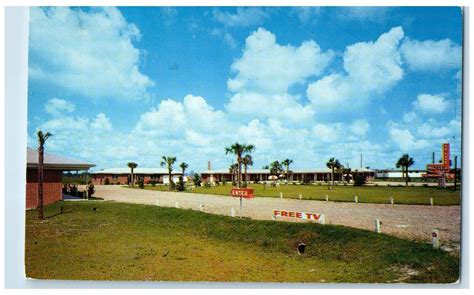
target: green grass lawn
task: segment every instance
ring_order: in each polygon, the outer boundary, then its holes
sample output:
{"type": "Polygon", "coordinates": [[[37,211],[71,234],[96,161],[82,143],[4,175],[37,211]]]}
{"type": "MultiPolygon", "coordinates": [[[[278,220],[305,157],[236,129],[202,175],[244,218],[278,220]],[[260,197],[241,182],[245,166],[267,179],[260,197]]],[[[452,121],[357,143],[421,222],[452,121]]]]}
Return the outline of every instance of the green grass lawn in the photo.
{"type": "MultiPolygon", "coordinates": [[[[354,202],[354,196],[358,196],[358,201],[364,203],[390,203],[390,197],[393,197],[396,204],[430,204],[430,198],[433,198],[435,205],[460,205],[461,192],[450,189],[444,189],[436,187],[406,187],[364,186],[360,187],[348,186],[335,186],[333,190],[329,190],[327,185],[281,185],[278,187],[270,187],[264,188],[263,184],[251,184],[250,186],[254,188],[254,195],[257,197],[280,197],[280,192],[282,192],[284,198],[299,198],[300,192],[303,199],[320,200],[324,200],[327,194],[330,201],[337,201],[354,202]]],[[[202,187],[198,187],[193,190],[194,193],[200,193],[222,195],[229,196],[232,186],[228,184],[210,188],[202,187]]],[[[167,186],[158,185],[154,187],[146,185],[145,189],[158,190],[168,190],[167,186]]]]}
{"type": "Polygon", "coordinates": [[[358,282],[379,283],[392,282],[443,283],[456,282],[459,272],[459,257],[434,249],[430,245],[400,239],[390,236],[341,226],[237,219],[188,210],[143,205],[106,202],[79,201],[58,203],[47,207],[45,221],[36,220],[37,211],[26,211],[26,251],[25,264],[27,277],[42,279],[95,280],[214,281],[271,282],[358,282]],[[307,243],[307,252],[301,256],[296,253],[296,245],[301,242],[307,243]],[[65,213],[59,214],[59,205],[64,206],[65,213]]]}

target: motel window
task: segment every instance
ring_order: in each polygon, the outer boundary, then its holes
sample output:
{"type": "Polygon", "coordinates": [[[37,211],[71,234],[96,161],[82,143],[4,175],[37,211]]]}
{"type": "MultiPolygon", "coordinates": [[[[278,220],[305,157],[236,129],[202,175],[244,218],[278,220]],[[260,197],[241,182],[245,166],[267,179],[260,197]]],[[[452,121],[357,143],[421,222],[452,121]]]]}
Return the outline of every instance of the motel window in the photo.
{"type": "Polygon", "coordinates": [[[112,177],[112,179],[116,180],[118,178],[117,174],[113,174],[112,177]]]}

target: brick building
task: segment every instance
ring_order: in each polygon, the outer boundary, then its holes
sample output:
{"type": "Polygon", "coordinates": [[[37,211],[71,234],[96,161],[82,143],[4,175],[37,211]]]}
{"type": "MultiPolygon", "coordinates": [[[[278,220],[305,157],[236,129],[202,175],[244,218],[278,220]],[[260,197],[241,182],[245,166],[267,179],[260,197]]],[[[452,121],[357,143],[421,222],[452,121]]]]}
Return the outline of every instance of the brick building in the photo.
{"type": "MultiPolygon", "coordinates": [[[[91,173],[92,177],[92,182],[94,185],[113,184],[117,184],[121,185],[128,184],[130,180],[131,174],[131,169],[127,167],[121,167],[119,168],[114,168],[106,169],[91,173]]],[[[165,168],[142,168],[138,167],[134,169],[134,176],[135,182],[143,178],[145,185],[154,181],[158,183],[168,184],[168,170],[165,168]]],[[[182,171],[172,171],[173,182],[178,182],[178,177],[182,175],[182,171]]]]}
{"type": "MultiPolygon", "coordinates": [[[[43,190],[44,206],[53,203],[62,199],[62,175],[64,171],[72,171],[87,170],[95,165],[64,157],[45,152],[44,155],[44,179],[43,190]]],[[[27,162],[26,185],[26,208],[31,209],[36,208],[38,204],[38,151],[27,147],[27,162]]]]}
{"type": "MultiPolygon", "coordinates": [[[[291,169],[289,176],[289,182],[296,182],[305,181],[310,182],[327,182],[331,180],[331,169],[327,168],[317,168],[315,169],[291,169]]],[[[213,182],[232,181],[232,175],[228,169],[220,169],[218,170],[206,170],[201,173],[201,178],[203,182],[213,182]]],[[[268,181],[271,174],[269,169],[249,169],[247,172],[247,181],[252,182],[268,181]]],[[[364,168],[353,169],[351,174],[358,173],[362,174],[367,182],[373,181],[375,177],[375,172],[376,171],[364,168]]],[[[343,174],[334,172],[334,181],[340,181],[343,174]]],[[[245,180],[244,169],[242,169],[242,179],[245,180]]],[[[286,173],[282,171],[281,176],[284,180],[286,173]]]]}

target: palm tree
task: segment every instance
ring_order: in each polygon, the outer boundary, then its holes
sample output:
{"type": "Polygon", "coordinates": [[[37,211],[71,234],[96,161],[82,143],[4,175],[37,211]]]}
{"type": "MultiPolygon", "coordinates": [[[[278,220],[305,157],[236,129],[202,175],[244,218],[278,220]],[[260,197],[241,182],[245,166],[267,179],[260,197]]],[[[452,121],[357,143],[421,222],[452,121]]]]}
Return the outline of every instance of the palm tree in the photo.
{"type": "Polygon", "coordinates": [[[129,186],[133,187],[134,183],[134,169],[137,168],[138,165],[134,162],[128,162],[127,165],[129,169],[130,167],[131,171],[131,184],[130,182],[129,186]]]}
{"type": "Polygon", "coordinates": [[[49,132],[43,133],[40,129],[37,133],[38,141],[38,217],[41,221],[42,220],[44,219],[43,192],[43,188],[44,176],[43,172],[44,164],[44,145],[47,139],[53,135],[49,132]]]}
{"type": "Polygon", "coordinates": [[[408,168],[413,165],[414,165],[415,162],[414,161],[408,154],[405,154],[397,161],[396,166],[398,168],[402,167],[402,177],[404,173],[405,174],[405,178],[406,186],[408,186],[408,168]]]}
{"type": "Polygon", "coordinates": [[[180,164],[180,169],[181,167],[183,176],[184,178],[185,171],[189,166],[187,163],[183,162],[180,164]]]}
{"type": "Polygon", "coordinates": [[[236,181],[236,175],[238,171],[238,164],[233,164],[229,166],[229,173],[231,174],[232,178],[232,182],[236,181]]]}
{"type": "Polygon", "coordinates": [[[278,161],[274,161],[269,165],[270,173],[271,174],[273,174],[277,176],[281,173],[283,172],[282,164],[278,161]]]}
{"type": "Polygon", "coordinates": [[[286,167],[286,181],[288,185],[289,175],[289,167],[293,162],[293,160],[289,159],[285,159],[282,163],[282,165],[286,167]]]}
{"type": "Polygon", "coordinates": [[[242,160],[242,164],[244,165],[245,185],[247,185],[248,178],[247,175],[247,170],[248,166],[252,166],[253,164],[253,160],[251,155],[248,154],[244,156],[242,160]]]}
{"type": "Polygon", "coordinates": [[[328,162],[326,163],[327,167],[331,169],[331,188],[333,188],[334,184],[334,171],[335,169],[339,169],[341,165],[339,161],[340,160],[338,160],[334,158],[330,158],[328,162]]]}
{"type": "Polygon", "coordinates": [[[238,169],[238,175],[237,180],[239,189],[241,187],[242,175],[242,162],[243,154],[246,153],[250,153],[254,151],[255,147],[254,145],[250,144],[249,145],[245,144],[241,144],[236,142],[230,146],[225,148],[226,155],[227,154],[231,153],[235,155],[236,155],[237,159],[238,169]]]}
{"type": "Polygon", "coordinates": [[[173,166],[172,166],[176,161],[176,157],[170,157],[162,156],[161,166],[164,167],[166,166],[168,170],[169,184],[169,190],[173,189],[172,188],[172,178],[171,174],[173,169],[173,166]]]}

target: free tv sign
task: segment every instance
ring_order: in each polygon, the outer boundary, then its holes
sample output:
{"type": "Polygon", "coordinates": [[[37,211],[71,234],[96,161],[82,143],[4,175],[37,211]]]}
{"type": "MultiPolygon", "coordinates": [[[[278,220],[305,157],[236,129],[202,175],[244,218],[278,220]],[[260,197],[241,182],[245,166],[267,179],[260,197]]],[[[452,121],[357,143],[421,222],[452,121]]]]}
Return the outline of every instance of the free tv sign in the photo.
{"type": "Polygon", "coordinates": [[[273,216],[276,220],[277,217],[283,218],[298,219],[300,220],[317,222],[324,224],[325,222],[325,216],[324,214],[305,212],[296,211],[282,210],[273,210],[273,216]]]}

